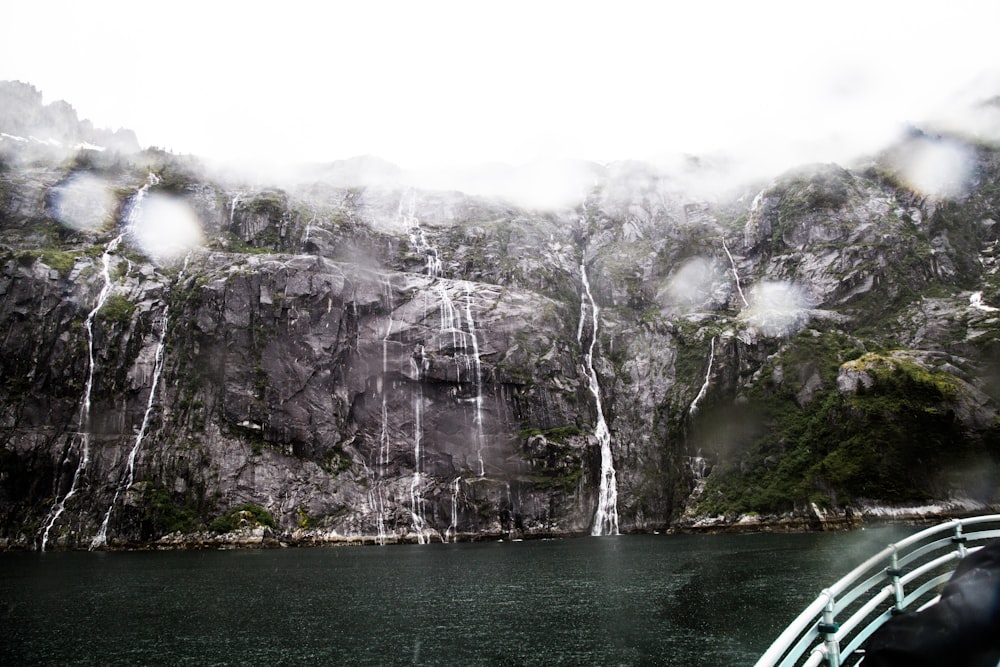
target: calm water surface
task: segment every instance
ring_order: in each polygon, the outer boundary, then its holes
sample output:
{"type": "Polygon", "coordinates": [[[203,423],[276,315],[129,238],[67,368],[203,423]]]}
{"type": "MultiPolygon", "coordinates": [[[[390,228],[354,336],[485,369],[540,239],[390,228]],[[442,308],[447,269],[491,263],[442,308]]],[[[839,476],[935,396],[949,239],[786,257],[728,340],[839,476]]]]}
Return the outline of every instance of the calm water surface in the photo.
{"type": "Polygon", "coordinates": [[[9,665],[668,665],[682,667],[750,665],[805,604],[871,552],[911,531],[897,527],[847,533],[777,535],[635,536],[475,544],[161,553],[0,553],[0,664],[9,665]]]}

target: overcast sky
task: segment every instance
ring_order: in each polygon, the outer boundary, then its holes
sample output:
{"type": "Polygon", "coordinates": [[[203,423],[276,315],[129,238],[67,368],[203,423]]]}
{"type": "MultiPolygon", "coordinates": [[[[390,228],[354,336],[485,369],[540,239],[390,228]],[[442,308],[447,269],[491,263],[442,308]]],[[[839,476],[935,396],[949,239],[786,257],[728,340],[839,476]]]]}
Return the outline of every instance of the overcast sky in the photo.
{"type": "Polygon", "coordinates": [[[567,157],[606,161],[628,158],[655,159],[681,152],[701,154],[722,149],[770,155],[774,160],[842,159],[844,153],[876,147],[905,122],[922,120],[988,68],[999,66],[1000,2],[950,0],[939,2],[821,1],[503,2],[339,2],[176,0],[159,3],[32,0],[7,3],[0,32],[0,79],[21,79],[42,90],[46,102],[64,98],[99,127],[135,129],[141,144],[212,157],[324,161],[372,153],[407,167],[491,161],[522,163],[540,157],[567,157]]]}

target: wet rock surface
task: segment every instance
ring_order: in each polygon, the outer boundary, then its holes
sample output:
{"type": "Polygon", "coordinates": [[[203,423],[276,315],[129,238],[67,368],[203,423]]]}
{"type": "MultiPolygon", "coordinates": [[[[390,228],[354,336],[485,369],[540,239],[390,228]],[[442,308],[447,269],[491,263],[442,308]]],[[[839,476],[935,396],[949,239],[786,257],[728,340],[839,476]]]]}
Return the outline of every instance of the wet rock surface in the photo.
{"type": "Polygon", "coordinates": [[[321,182],[266,188],[211,177],[194,162],[159,153],[87,164],[115,201],[97,229],[73,229],[60,220],[52,198],[74,190],[58,187],[81,170],[77,164],[30,164],[7,152],[0,173],[0,383],[0,529],[6,548],[65,548],[248,544],[375,543],[587,534],[594,524],[602,466],[588,349],[609,431],[620,530],[761,528],[760,515],[799,529],[849,524],[865,502],[901,505],[963,497],[986,506],[997,501],[1000,375],[1000,287],[996,271],[998,155],[977,146],[975,181],[961,200],[923,198],[894,181],[889,169],[812,166],[709,202],[683,194],[666,174],[637,163],[595,169],[597,179],[576,205],[537,211],[492,198],[395,186],[321,182]],[[173,260],[150,259],[129,224],[143,185],[191,210],[204,232],[201,242],[173,260]],[[249,502],[273,514],[275,529],[243,536],[206,532],[213,518],[249,502]],[[596,330],[586,301],[583,266],[598,313],[596,330]]]}

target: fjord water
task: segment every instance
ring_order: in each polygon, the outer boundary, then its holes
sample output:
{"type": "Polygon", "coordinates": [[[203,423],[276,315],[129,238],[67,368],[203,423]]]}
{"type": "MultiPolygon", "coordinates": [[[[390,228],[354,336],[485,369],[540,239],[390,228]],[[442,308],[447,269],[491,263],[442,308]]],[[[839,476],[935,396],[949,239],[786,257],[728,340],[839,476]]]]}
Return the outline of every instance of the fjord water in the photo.
{"type": "Polygon", "coordinates": [[[343,665],[668,665],[682,667],[751,665],[776,634],[822,589],[872,552],[910,531],[900,527],[846,533],[628,536],[540,541],[227,551],[102,553],[0,553],[0,665],[156,665],[334,664],[343,665]]]}

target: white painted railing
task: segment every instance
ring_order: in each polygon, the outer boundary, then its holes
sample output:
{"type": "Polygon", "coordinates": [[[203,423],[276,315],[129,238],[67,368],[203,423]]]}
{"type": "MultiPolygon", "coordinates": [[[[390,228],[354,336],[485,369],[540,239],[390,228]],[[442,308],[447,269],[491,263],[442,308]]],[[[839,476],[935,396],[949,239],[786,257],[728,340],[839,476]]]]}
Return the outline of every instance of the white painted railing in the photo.
{"type": "Polygon", "coordinates": [[[970,546],[1000,537],[1000,513],[954,520],[928,528],[887,547],[864,562],[819,595],[779,636],[757,662],[755,667],[845,667],[857,665],[863,657],[861,648],[870,635],[894,614],[909,608],[921,608],[934,602],[939,588],[949,579],[958,561],[983,546],[970,546]]]}

